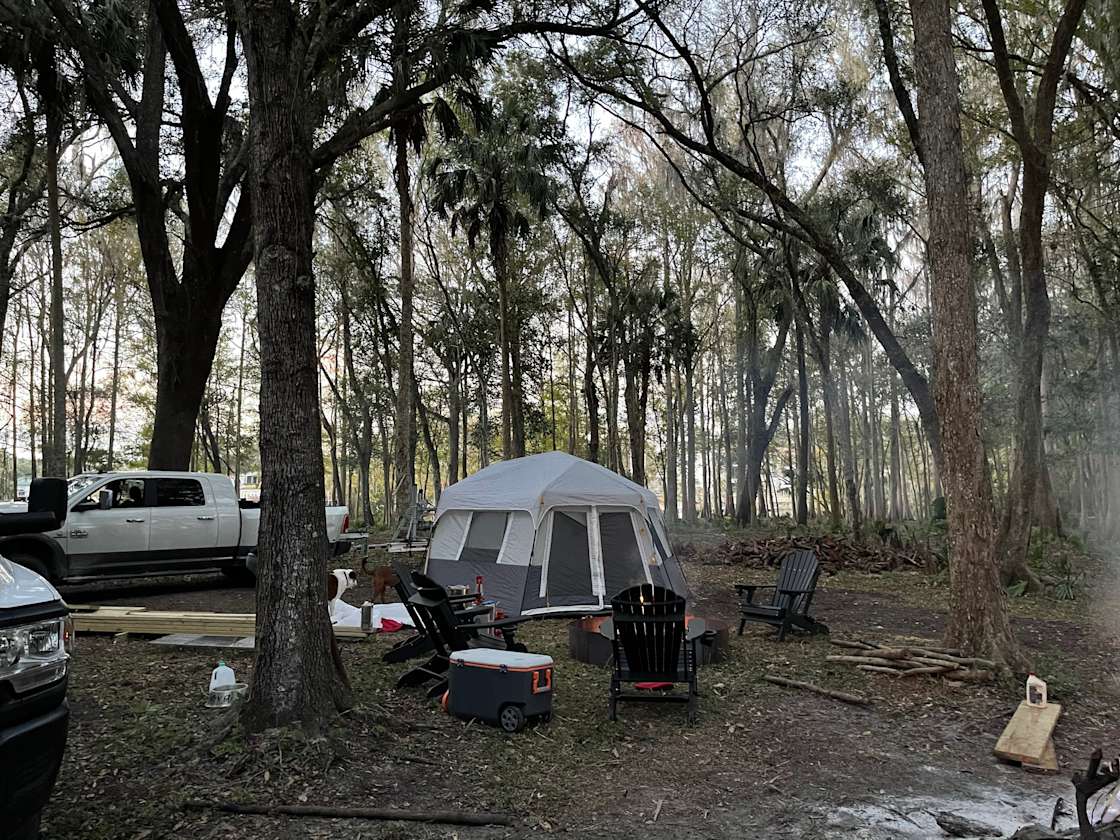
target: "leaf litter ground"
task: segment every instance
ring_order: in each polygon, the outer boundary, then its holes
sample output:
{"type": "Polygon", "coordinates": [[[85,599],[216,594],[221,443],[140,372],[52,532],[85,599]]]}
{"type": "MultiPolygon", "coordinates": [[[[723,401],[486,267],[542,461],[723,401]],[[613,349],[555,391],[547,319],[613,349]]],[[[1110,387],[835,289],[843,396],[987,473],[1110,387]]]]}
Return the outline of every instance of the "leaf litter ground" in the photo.
{"type": "MultiPolygon", "coordinates": [[[[726,661],[701,671],[700,721],[690,728],[677,706],[623,705],[618,723],[606,720],[607,670],[571,660],[564,621],[532,622],[522,634],[530,649],[552,655],[557,662],[554,720],[515,736],[448,717],[419,691],[396,691],[392,685],[405,666],[382,664],[381,655],[396,635],[341,645],[358,703],[320,739],[285,730],[220,738],[222,713],[202,708],[217,651],[164,649],[137,638],[80,637],[71,680],[72,724],[62,775],[43,822],[46,838],[476,838],[520,837],[541,833],[623,838],[639,832],[662,837],[938,837],[932,814],[945,809],[1010,830],[1033,821],[1048,822],[1057,796],[1069,797],[1068,775],[1096,745],[1112,756],[1120,750],[1120,694],[1114,672],[1119,631],[1114,566],[1083,558],[1090,584],[1076,602],[1061,602],[1042,597],[1014,599],[1015,628],[1065,712],[1055,735],[1063,773],[1050,778],[999,765],[991,755],[992,745],[1019,701],[1017,683],[952,688],[935,679],[895,679],[824,660],[834,649],[825,638],[773,641],[762,627],[733,638],[726,661]],[[303,818],[238,816],[181,808],[186,799],[502,812],[515,816],[513,826],[479,828],[303,818]],[[768,673],[869,696],[874,705],[858,708],[762,681],[768,673]]],[[[876,574],[842,570],[823,579],[814,610],[836,636],[898,642],[940,638],[945,622],[945,577],[908,568],[876,574]]],[[[141,604],[156,608],[252,611],[254,594],[217,576],[194,576],[151,583],[84,586],[63,591],[68,602],[141,604]]],[[[725,563],[722,533],[692,541],[686,567],[698,615],[735,621],[734,581],[767,582],[774,571],[725,563]]],[[[243,681],[251,675],[252,652],[222,653],[243,681]]]]}

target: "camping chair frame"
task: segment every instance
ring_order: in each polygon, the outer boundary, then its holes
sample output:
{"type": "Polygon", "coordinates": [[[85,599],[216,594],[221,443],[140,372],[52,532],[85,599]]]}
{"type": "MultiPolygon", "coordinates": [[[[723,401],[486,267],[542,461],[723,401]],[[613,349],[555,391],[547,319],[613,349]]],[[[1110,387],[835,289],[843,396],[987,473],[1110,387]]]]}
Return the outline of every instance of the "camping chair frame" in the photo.
{"type": "Polygon", "coordinates": [[[670,590],[649,584],[642,584],[623,591],[612,599],[612,616],[609,623],[609,634],[612,640],[614,672],[611,680],[609,698],[609,716],[612,721],[617,720],[617,704],[621,701],[686,703],[688,723],[695,722],[699,689],[697,643],[703,630],[689,634],[686,624],[686,600],[670,590]],[[625,691],[623,685],[644,682],[661,682],[687,685],[687,694],[652,691],[625,691]]]}
{"type": "Polygon", "coordinates": [[[397,683],[398,688],[423,685],[434,680],[435,684],[427,692],[429,697],[441,696],[447,687],[447,674],[450,664],[450,654],[457,651],[480,647],[525,651],[525,647],[515,641],[514,633],[517,625],[529,619],[518,617],[483,623],[464,622],[462,613],[455,612],[445,588],[418,572],[412,574],[417,591],[408,599],[418,623],[418,627],[432,646],[433,654],[424,664],[415,666],[400,677],[397,683]],[[480,630],[496,630],[502,634],[500,638],[479,633],[480,630]]]}
{"type": "Polygon", "coordinates": [[[788,553],[783,559],[776,583],[771,585],[736,584],[735,588],[740,597],[739,609],[741,617],[738,634],[742,635],[747,622],[761,622],[777,628],[777,641],[783,641],[789,629],[798,629],[813,634],[828,633],[827,626],[813,619],[809,614],[821,568],[814,551],[807,549],[797,549],[788,553]],[[770,604],[755,601],[755,594],[760,590],[772,590],[770,604]]]}

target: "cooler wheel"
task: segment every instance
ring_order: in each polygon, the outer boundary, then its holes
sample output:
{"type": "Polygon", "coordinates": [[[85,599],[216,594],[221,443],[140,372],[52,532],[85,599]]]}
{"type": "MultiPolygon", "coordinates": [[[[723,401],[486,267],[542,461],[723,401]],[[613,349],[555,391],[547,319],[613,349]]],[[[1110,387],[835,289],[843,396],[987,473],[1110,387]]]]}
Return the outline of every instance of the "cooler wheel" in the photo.
{"type": "Polygon", "coordinates": [[[524,728],[525,722],[525,718],[520,706],[512,704],[507,704],[500,710],[499,717],[499,722],[502,729],[508,733],[515,733],[524,728]]]}

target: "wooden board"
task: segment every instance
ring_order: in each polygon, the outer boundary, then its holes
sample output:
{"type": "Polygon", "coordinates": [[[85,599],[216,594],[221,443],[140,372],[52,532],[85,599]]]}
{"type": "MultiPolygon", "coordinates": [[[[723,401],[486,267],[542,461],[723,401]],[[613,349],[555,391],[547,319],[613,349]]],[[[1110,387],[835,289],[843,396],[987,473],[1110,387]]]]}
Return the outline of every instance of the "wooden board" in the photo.
{"type": "MultiPolygon", "coordinates": [[[[111,606],[88,608],[72,613],[76,633],[130,633],[140,635],[195,634],[199,635],[244,637],[255,635],[255,614],[244,614],[148,610],[144,607],[111,606]]],[[[361,639],[369,635],[359,627],[334,626],[336,638],[361,639]]]]}
{"type": "Polygon", "coordinates": [[[1059,769],[1055,746],[1052,739],[1047,742],[1047,745],[1040,759],[1037,763],[1031,763],[1023,762],[1022,767],[1027,770],[1042,772],[1057,772],[1059,769]]]}
{"type": "Polygon", "coordinates": [[[1001,759],[1041,766],[1049,746],[1052,751],[1051,738],[1061,712],[1061,706],[1057,704],[1050,704],[1040,707],[1030,705],[1024,700],[1020,704],[1012,718],[998,740],[993,753],[1001,759]]]}

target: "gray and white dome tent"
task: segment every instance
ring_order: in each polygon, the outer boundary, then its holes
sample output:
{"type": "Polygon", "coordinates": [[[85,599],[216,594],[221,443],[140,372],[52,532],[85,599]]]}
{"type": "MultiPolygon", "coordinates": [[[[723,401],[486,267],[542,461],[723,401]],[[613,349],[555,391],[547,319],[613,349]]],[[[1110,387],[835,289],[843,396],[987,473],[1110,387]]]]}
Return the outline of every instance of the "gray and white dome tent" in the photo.
{"type": "Polygon", "coordinates": [[[460,584],[472,587],[481,575],[486,598],[493,598],[507,615],[589,614],[609,609],[611,596],[632,585],[651,582],[687,596],[687,586],[679,561],[672,555],[657,497],[649,490],[601,466],[561,452],[548,452],[494,464],[442,491],[425,567],[427,574],[445,586],[460,584]]]}

